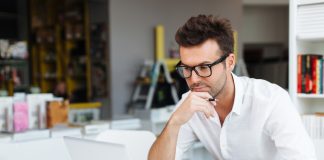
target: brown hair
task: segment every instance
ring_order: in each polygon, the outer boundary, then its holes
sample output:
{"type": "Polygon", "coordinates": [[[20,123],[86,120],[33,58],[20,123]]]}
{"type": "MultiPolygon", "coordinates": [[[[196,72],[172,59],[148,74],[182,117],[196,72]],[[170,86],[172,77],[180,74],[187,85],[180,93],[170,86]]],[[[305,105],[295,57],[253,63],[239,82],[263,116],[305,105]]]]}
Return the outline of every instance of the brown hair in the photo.
{"type": "Polygon", "coordinates": [[[224,18],[213,17],[212,15],[199,15],[196,17],[192,17],[181,27],[177,30],[175,37],[175,39],[179,46],[188,47],[199,45],[209,39],[214,39],[218,44],[224,55],[225,54],[233,53],[233,31],[229,20],[224,18]]]}

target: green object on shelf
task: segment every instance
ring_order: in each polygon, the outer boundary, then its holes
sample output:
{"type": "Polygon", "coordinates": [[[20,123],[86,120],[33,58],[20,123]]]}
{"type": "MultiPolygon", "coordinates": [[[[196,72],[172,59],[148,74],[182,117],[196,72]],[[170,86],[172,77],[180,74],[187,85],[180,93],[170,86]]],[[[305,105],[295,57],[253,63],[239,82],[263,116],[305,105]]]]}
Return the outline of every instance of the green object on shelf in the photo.
{"type": "Polygon", "coordinates": [[[0,90],[0,97],[3,97],[8,96],[8,92],[5,90],[0,90]]]}
{"type": "Polygon", "coordinates": [[[30,92],[34,94],[39,93],[40,93],[40,88],[38,87],[31,87],[30,90],[30,92]]]}

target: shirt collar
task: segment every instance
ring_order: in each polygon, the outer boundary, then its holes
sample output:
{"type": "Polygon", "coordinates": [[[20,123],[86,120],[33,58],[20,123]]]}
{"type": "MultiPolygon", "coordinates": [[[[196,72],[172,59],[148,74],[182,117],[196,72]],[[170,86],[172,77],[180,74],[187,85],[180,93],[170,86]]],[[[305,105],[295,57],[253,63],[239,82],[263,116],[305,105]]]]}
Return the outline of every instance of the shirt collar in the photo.
{"type": "Polygon", "coordinates": [[[232,75],[234,83],[235,91],[234,103],[233,104],[232,112],[238,115],[240,115],[241,111],[241,107],[243,103],[243,94],[244,94],[242,90],[243,87],[239,77],[238,77],[234,74],[232,72],[231,76],[232,75]]]}

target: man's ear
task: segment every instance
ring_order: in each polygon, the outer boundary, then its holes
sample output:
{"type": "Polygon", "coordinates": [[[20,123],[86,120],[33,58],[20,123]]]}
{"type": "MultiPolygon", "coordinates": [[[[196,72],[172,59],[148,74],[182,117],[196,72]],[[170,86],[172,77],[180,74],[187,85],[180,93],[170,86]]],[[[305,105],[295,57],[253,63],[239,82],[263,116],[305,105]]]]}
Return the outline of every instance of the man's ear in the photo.
{"type": "Polygon", "coordinates": [[[235,66],[236,60],[236,59],[235,55],[232,53],[230,53],[226,60],[227,61],[226,65],[227,63],[227,68],[229,68],[232,72],[235,66]]]}

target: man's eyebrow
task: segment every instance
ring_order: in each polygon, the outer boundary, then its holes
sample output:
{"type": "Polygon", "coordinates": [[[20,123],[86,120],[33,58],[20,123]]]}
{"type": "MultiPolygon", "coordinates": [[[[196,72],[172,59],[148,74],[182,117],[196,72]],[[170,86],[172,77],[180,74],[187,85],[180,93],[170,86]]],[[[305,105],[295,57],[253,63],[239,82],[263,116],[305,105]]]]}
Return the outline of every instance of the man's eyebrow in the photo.
{"type": "MultiPolygon", "coordinates": [[[[194,66],[204,65],[206,64],[210,64],[213,62],[206,61],[204,61],[200,63],[194,66]]],[[[194,67],[183,63],[180,61],[179,60],[179,65],[181,65],[189,67],[194,67]]]]}

